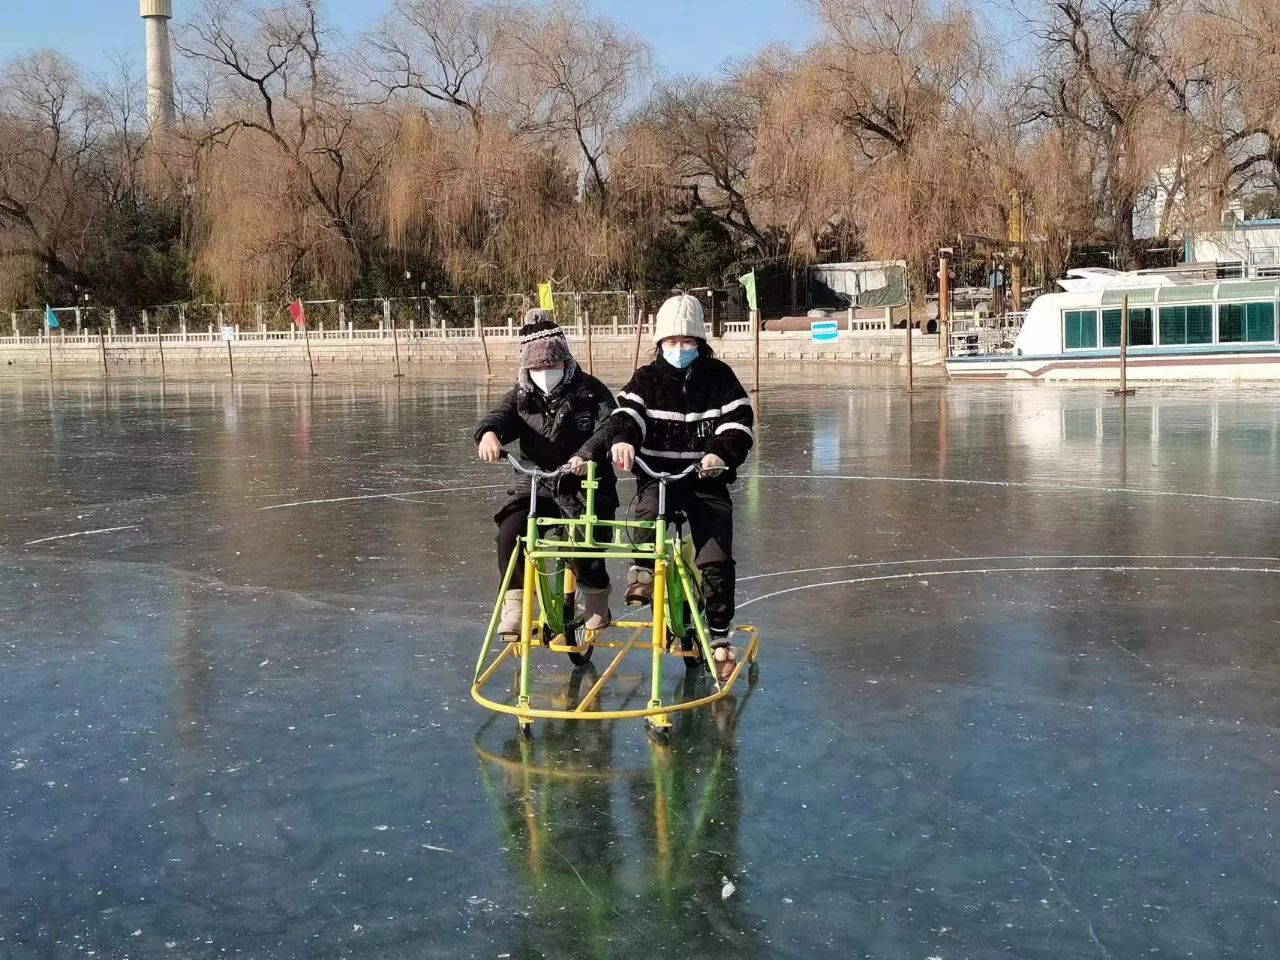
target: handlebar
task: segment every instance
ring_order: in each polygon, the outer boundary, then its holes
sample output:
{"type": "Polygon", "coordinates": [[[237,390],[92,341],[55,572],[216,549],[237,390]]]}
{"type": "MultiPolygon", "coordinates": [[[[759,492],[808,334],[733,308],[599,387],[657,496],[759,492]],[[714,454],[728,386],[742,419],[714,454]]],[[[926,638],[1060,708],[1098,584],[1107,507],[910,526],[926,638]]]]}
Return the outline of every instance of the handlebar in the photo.
{"type": "Polygon", "coordinates": [[[535,467],[527,467],[513,454],[507,452],[507,458],[512,465],[518,472],[536,479],[550,478],[554,478],[560,475],[566,471],[566,464],[552,471],[545,471],[535,467]]]}
{"type": "Polygon", "coordinates": [[[634,461],[647,475],[656,480],[663,481],[672,481],[684,478],[699,470],[700,462],[696,461],[684,470],[678,473],[666,473],[654,471],[641,457],[635,456],[634,461]]]}
{"type": "MultiPolygon", "coordinates": [[[[682,471],[676,473],[656,471],[647,464],[642,457],[636,456],[633,461],[640,469],[650,477],[661,482],[669,482],[679,480],[696,473],[701,475],[700,462],[696,461],[682,471]]],[[[513,454],[508,452],[506,457],[517,472],[536,479],[550,479],[555,478],[567,472],[567,464],[561,466],[554,470],[548,471],[535,467],[526,466],[513,454]]]]}

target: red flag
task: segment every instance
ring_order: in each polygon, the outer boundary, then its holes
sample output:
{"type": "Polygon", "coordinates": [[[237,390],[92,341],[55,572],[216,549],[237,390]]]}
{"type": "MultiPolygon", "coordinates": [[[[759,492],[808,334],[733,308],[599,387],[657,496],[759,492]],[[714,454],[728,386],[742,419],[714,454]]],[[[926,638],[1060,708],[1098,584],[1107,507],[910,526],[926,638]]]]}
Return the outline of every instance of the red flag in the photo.
{"type": "Polygon", "coordinates": [[[306,325],[305,310],[300,298],[289,305],[288,311],[293,320],[295,326],[299,329],[304,329],[306,325]]]}

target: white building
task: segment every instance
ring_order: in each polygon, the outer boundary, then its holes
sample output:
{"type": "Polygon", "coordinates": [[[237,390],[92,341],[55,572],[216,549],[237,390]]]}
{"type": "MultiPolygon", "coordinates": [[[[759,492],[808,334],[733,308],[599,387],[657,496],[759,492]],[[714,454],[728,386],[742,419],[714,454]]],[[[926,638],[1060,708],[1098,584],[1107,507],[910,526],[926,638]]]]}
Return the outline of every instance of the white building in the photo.
{"type": "Polygon", "coordinates": [[[1186,234],[1184,242],[1184,260],[1188,263],[1218,264],[1222,276],[1242,275],[1280,276],[1280,220],[1245,220],[1238,217],[1233,210],[1219,229],[1186,234]]]}

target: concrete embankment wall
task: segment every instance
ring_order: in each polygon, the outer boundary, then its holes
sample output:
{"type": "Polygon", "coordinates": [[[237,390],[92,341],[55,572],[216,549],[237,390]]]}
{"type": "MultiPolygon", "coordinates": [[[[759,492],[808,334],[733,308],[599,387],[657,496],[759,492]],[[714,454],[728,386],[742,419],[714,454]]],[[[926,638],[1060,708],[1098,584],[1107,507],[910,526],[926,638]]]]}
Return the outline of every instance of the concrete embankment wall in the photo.
{"type": "MultiPolygon", "coordinates": [[[[761,363],[789,362],[905,364],[905,331],[879,335],[845,334],[832,343],[815,343],[806,335],[766,333],[760,337],[761,363]]],[[[123,336],[98,340],[52,338],[53,367],[81,373],[102,365],[104,345],[108,368],[160,365],[160,348],[155,337],[123,336]]],[[[477,338],[429,338],[401,339],[398,347],[401,364],[417,366],[425,364],[483,364],[485,348],[495,369],[515,366],[519,344],[511,339],[487,339],[483,345],[477,338]]],[[[394,363],[397,348],[391,337],[313,338],[310,351],[316,366],[394,363]]],[[[307,365],[306,346],[302,339],[243,339],[232,342],[233,362],[238,365],[307,365]]],[[[187,340],[166,336],[163,348],[166,366],[228,366],[227,342],[220,340],[187,340]]],[[[0,341],[0,374],[47,371],[50,357],[49,343],[25,337],[20,343],[0,341]]],[[[591,351],[595,363],[632,363],[637,345],[633,336],[600,335],[592,338],[591,351]]],[[[755,343],[748,337],[731,337],[711,341],[718,355],[737,364],[753,360],[755,343]]],[[[913,344],[913,362],[918,365],[937,365],[939,358],[937,336],[917,336],[913,344]]],[[[569,337],[576,357],[585,361],[587,350],[586,338],[569,337]]],[[[652,352],[653,344],[646,336],[640,343],[641,361],[652,352]]]]}

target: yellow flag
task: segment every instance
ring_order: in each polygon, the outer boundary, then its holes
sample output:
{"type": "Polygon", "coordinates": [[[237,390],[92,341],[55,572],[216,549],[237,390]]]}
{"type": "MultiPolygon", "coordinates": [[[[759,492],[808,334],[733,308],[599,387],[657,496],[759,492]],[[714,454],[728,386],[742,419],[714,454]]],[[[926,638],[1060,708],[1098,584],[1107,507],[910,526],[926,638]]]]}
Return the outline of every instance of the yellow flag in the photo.
{"type": "Polygon", "coordinates": [[[539,307],[544,310],[554,312],[554,306],[552,288],[552,282],[550,280],[538,284],[538,291],[539,307]]]}

